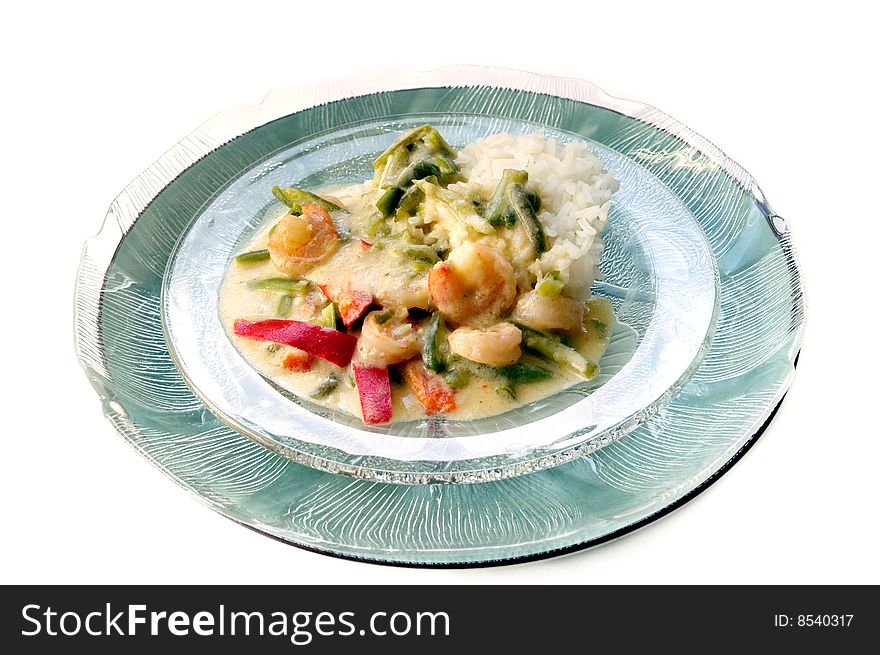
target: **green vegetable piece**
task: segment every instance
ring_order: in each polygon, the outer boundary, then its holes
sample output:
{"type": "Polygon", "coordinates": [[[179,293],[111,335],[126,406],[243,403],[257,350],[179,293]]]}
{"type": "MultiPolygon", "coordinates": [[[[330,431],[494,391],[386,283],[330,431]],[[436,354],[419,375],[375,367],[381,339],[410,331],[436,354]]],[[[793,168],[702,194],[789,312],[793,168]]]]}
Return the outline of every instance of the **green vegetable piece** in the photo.
{"type": "MultiPolygon", "coordinates": [[[[397,181],[410,162],[410,153],[406,148],[402,148],[391,155],[384,166],[379,183],[380,188],[385,189],[391,187],[397,186],[397,181]]],[[[377,172],[374,179],[378,174],[377,172]]]]}
{"type": "Polygon", "coordinates": [[[506,194],[510,207],[526,230],[526,234],[534,249],[536,256],[543,254],[547,249],[545,236],[539,220],[527,196],[523,184],[513,183],[507,187],[506,194]]]}
{"type": "Polygon", "coordinates": [[[424,336],[422,357],[426,368],[431,371],[437,373],[442,371],[445,367],[445,358],[441,348],[442,334],[444,327],[444,322],[440,311],[434,313],[429,321],[425,330],[424,336]]]}
{"type": "Polygon", "coordinates": [[[513,322],[522,332],[523,343],[525,347],[542,355],[552,361],[571,370],[589,380],[594,378],[599,373],[599,366],[582,355],[577,351],[565,345],[557,338],[547,333],[536,330],[518,322],[513,322]]]}
{"type": "Polygon", "coordinates": [[[320,380],[315,388],[309,396],[315,399],[322,399],[330,395],[337,387],[340,381],[339,376],[332,375],[320,380]]]}
{"type": "Polygon", "coordinates": [[[398,152],[422,139],[431,132],[437,132],[434,128],[426,124],[408,131],[399,137],[382,153],[374,160],[373,165],[375,172],[384,168],[390,156],[398,152]]]}
{"type": "Polygon", "coordinates": [[[337,307],[335,302],[331,302],[323,308],[318,318],[314,322],[315,324],[336,330],[338,330],[338,314],[337,307]]]}
{"type": "Polygon", "coordinates": [[[441,260],[435,249],[430,246],[414,245],[405,247],[401,250],[402,254],[408,257],[433,264],[441,260]]]}
{"type": "Polygon", "coordinates": [[[518,362],[513,364],[499,368],[498,373],[515,384],[525,384],[539,382],[549,379],[553,376],[552,372],[545,368],[525,362],[518,362]]]}
{"type": "Polygon", "coordinates": [[[382,218],[386,218],[394,213],[403,195],[404,191],[400,188],[396,187],[391,187],[376,201],[376,206],[382,218]]]}
{"type": "Polygon", "coordinates": [[[449,145],[438,131],[435,128],[431,128],[422,138],[423,142],[430,146],[433,151],[442,155],[446,155],[453,159],[457,156],[457,152],[449,145]]]}
{"type": "Polygon", "coordinates": [[[275,231],[278,225],[278,223],[275,223],[269,230],[267,236],[271,238],[271,237],[275,231]]]}
{"type": "Polygon", "coordinates": [[[365,231],[367,236],[374,237],[385,227],[385,217],[378,213],[376,213],[369,222],[365,231]]]}
{"type": "Polygon", "coordinates": [[[455,367],[447,370],[443,377],[448,386],[454,389],[459,389],[465,387],[469,382],[469,375],[466,369],[462,367],[455,367]]]}
{"type": "Polygon", "coordinates": [[[295,188],[285,188],[283,189],[278,186],[273,186],[272,191],[273,195],[286,205],[291,208],[291,213],[298,214],[302,214],[302,205],[312,204],[316,204],[324,208],[329,212],[336,211],[345,211],[341,207],[310,192],[295,188]]]}
{"type": "Polygon", "coordinates": [[[535,289],[538,295],[544,297],[555,297],[559,295],[565,286],[561,278],[559,271],[551,271],[536,285],[535,289]]]}
{"type": "Polygon", "coordinates": [[[300,279],[281,277],[273,277],[255,280],[248,282],[247,287],[253,290],[284,291],[289,293],[300,294],[306,291],[310,285],[309,281],[300,279]]]}
{"type": "Polygon", "coordinates": [[[539,195],[534,191],[529,189],[525,189],[526,196],[534,212],[536,213],[540,210],[542,203],[539,195]]]}
{"type": "Polygon", "coordinates": [[[293,297],[287,294],[283,294],[279,300],[278,308],[277,313],[279,317],[283,318],[287,316],[290,312],[292,308],[293,302],[293,297]]]}
{"type": "Polygon", "coordinates": [[[528,180],[528,172],[512,169],[504,169],[502,177],[485,211],[484,218],[491,224],[498,225],[507,203],[506,189],[513,183],[524,185],[528,180]]]}
{"type": "Polygon", "coordinates": [[[416,186],[410,186],[404,193],[399,202],[396,210],[398,217],[402,214],[410,215],[414,215],[417,211],[420,204],[424,199],[425,195],[423,191],[416,186]]]}
{"type": "Polygon", "coordinates": [[[458,356],[453,356],[448,358],[447,365],[450,368],[456,367],[466,370],[468,373],[487,380],[498,380],[500,376],[497,368],[458,356]]]}
{"type": "Polygon", "coordinates": [[[397,179],[395,186],[403,189],[409,186],[415,180],[424,179],[430,176],[440,176],[440,170],[438,166],[427,159],[422,159],[411,164],[401,172],[397,179]]]}
{"type": "Polygon", "coordinates": [[[435,158],[435,162],[442,177],[449,177],[457,173],[459,169],[453,159],[442,155],[435,158]]]}
{"type": "Polygon", "coordinates": [[[384,310],[375,314],[374,320],[379,324],[383,324],[389,320],[394,316],[394,311],[391,309],[384,309],[384,310]]]}
{"type": "Polygon", "coordinates": [[[432,264],[428,262],[420,260],[412,261],[410,265],[414,272],[420,274],[428,272],[432,268],[432,264]]]}
{"type": "Polygon", "coordinates": [[[236,263],[251,263],[264,261],[269,259],[270,255],[268,249],[260,249],[239,254],[235,258],[236,263]]]}
{"type": "Polygon", "coordinates": [[[497,385],[495,389],[496,393],[511,400],[516,400],[516,393],[514,385],[509,381],[503,381],[497,385]]]}

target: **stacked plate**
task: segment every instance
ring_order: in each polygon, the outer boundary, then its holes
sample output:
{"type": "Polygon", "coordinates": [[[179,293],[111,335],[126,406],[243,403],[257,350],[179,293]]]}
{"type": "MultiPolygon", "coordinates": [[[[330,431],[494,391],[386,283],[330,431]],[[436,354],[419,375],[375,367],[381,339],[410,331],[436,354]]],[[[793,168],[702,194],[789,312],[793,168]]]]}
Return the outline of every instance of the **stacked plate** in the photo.
{"type": "Polygon", "coordinates": [[[802,287],[786,223],[771,210],[751,176],[707,141],[652,107],[610,97],[589,83],[494,69],[455,67],[426,73],[395,69],[276,92],[259,105],[222,113],[181,142],[127,187],[113,203],[100,233],[86,244],[78,276],[76,334],[79,357],[116,430],[156,466],[207,505],[235,521],[295,545],[338,556],[408,565],[482,565],[549,556],[603,542],[646,524],[692,498],[732,464],[760,434],[791,384],[803,323],[802,287]],[[362,180],[371,174],[371,162],[400,132],[429,121],[455,146],[498,132],[524,134],[538,131],[563,140],[586,139],[621,182],[609,221],[601,279],[593,291],[610,299],[619,319],[598,380],[503,415],[471,422],[425,420],[370,428],[280,391],[246,364],[226,336],[216,311],[219,282],[232,257],[273,208],[270,190],[275,184],[310,188],[362,180]]]}

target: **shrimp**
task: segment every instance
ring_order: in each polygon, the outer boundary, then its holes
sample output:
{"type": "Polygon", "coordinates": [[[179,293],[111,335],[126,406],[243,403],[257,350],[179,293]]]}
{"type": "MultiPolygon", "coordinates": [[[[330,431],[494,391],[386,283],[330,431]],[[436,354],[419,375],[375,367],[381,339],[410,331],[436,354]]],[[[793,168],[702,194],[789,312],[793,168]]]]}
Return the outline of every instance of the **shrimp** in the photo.
{"type": "Polygon", "coordinates": [[[283,273],[293,276],[301,275],[309,271],[335,251],[338,243],[338,234],[327,210],[317,204],[307,204],[302,207],[302,215],[298,216],[290,214],[284,216],[276,225],[269,239],[268,248],[272,263],[283,273]]]}
{"type": "Polygon", "coordinates": [[[580,327],[582,323],[584,311],[583,305],[574,299],[562,296],[542,296],[533,290],[521,295],[518,299],[511,315],[512,318],[538,330],[569,330],[580,327]]]}
{"type": "Polygon", "coordinates": [[[517,327],[509,323],[503,322],[485,329],[481,329],[466,327],[460,327],[449,333],[447,338],[450,349],[453,353],[470,360],[496,367],[509,365],[517,361],[521,355],[520,344],[522,340],[522,333],[517,327]]]}
{"type": "Polygon", "coordinates": [[[420,332],[402,318],[406,315],[403,311],[392,314],[389,310],[371,312],[364,320],[362,330],[357,347],[357,356],[360,361],[373,366],[387,366],[401,362],[411,358],[419,353],[420,343],[420,332]]]}
{"type": "Polygon", "coordinates": [[[516,292],[516,284],[512,266],[497,249],[470,242],[465,242],[452,250],[447,260],[436,264],[429,270],[428,285],[431,297],[442,314],[453,322],[476,327],[492,325],[512,305],[516,292]]]}

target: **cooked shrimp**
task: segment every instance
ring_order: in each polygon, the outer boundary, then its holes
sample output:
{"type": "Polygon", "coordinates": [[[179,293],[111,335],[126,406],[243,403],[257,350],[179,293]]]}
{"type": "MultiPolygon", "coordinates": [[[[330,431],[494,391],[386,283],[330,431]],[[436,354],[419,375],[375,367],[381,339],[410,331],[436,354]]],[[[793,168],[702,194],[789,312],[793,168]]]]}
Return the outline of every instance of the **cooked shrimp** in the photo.
{"type": "Polygon", "coordinates": [[[277,224],[269,239],[268,248],[272,263],[282,272],[288,275],[297,276],[306,273],[334,252],[338,243],[338,234],[327,210],[317,204],[309,204],[302,207],[302,215],[298,216],[290,214],[283,217],[277,224]]]}
{"type": "Polygon", "coordinates": [[[584,312],[583,305],[574,299],[562,296],[542,296],[533,290],[523,294],[518,298],[511,317],[537,330],[570,330],[581,326],[584,312]]]}
{"type": "Polygon", "coordinates": [[[451,332],[447,337],[450,349],[454,353],[467,359],[492,366],[504,366],[516,362],[521,356],[520,344],[522,340],[522,333],[517,327],[509,323],[503,322],[485,329],[481,329],[466,327],[460,327],[451,332]]]}
{"type": "Polygon", "coordinates": [[[389,316],[389,310],[372,312],[365,317],[357,348],[357,356],[360,361],[375,366],[387,366],[404,361],[418,354],[420,342],[419,331],[403,319],[406,313],[399,313],[389,316]]]}
{"type": "Polygon", "coordinates": [[[516,292],[516,284],[512,266],[497,249],[471,242],[466,242],[452,250],[447,260],[436,264],[429,272],[428,283],[431,297],[443,315],[453,322],[473,326],[485,326],[493,324],[512,305],[516,292]]]}

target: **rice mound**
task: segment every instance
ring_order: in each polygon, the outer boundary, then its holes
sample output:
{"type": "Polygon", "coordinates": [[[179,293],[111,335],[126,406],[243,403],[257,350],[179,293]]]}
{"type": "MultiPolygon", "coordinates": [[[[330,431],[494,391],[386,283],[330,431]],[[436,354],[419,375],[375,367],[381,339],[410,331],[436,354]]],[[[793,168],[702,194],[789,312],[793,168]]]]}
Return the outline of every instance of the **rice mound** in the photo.
{"type": "Polygon", "coordinates": [[[538,215],[549,244],[548,250],[536,261],[523,261],[530,275],[539,280],[551,271],[558,271],[567,288],[567,292],[574,297],[587,299],[592,282],[599,277],[598,267],[603,251],[602,233],[607,225],[611,196],[620,186],[612,173],[606,170],[602,162],[583,141],[565,142],[536,133],[523,136],[500,133],[475,141],[462,149],[456,160],[469,185],[479,185],[489,196],[501,179],[504,169],[510,168],[528,171],[529,185],[535,187],[543,202],[538,215]]]}

